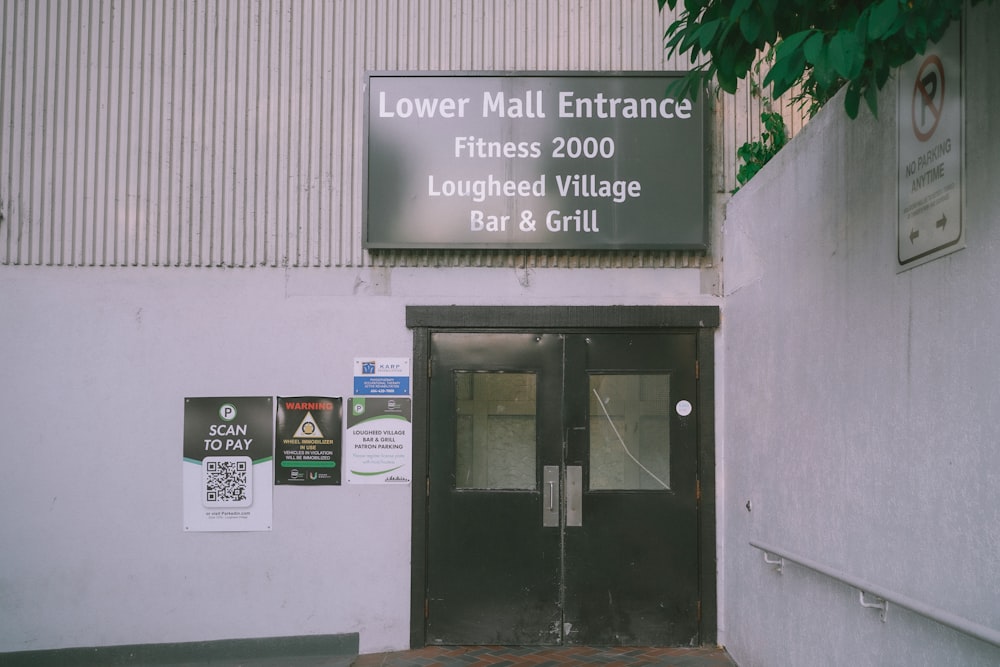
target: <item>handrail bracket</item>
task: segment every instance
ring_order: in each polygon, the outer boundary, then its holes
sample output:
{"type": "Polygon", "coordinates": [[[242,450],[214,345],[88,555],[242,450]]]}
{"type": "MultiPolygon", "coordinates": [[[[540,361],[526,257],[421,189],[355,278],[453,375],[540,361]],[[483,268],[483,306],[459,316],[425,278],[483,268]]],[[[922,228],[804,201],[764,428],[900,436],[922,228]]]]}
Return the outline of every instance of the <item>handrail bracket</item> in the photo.
{"type": "Polygon", "coordinates": [[[874,602],[867,602],[865,597],[866,593],[865,591],[859,589],[859,601],[862,607],[869,608],[873,608],[881,610],[880,616],[883,623],[885,623],[887,619],[888,607],[888,601],[880,596],[872,594],[874,598],[874,602]]]}
{"type": "Polygon", "coordinates": [[[769,558],[767,551],[763,551],[763,557],[765,562],[771,565],[775,566],[775,571],[780,574],[782,573],[782,569],[784,564],[784,558],[779,556],[777,559],[773,560],[769,558]]]}

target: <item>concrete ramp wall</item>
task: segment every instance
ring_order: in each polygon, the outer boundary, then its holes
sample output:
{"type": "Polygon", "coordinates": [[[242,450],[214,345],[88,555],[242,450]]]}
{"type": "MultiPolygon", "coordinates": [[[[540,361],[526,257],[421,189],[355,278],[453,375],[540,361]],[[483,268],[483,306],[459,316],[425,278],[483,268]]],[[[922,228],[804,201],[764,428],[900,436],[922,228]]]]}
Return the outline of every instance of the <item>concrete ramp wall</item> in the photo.
{"type": "Polygon", "coordinates": [[[723,471],[720,525],[723,560],[720,570],[722,605],[720,635],[741,667],[821,665],[1000,665],[1000,647],[967,636],[890,603],[886,623],[878,610],[861,607],[856,588],[786,561],[780,575],[749,542],[757,540],[790,551],[993,630],[1000,629],[1000,201],[1000,39],[1000,4],[976,7],[967,20],[964,49],[966,249],[909,270],[897,273],[897,143],[896,84],[891,81],[881,96],[878,120],[864,109],[854,122],[845,117],[841,96],[833,101],[729,203],[723,234],[723,471]]]}

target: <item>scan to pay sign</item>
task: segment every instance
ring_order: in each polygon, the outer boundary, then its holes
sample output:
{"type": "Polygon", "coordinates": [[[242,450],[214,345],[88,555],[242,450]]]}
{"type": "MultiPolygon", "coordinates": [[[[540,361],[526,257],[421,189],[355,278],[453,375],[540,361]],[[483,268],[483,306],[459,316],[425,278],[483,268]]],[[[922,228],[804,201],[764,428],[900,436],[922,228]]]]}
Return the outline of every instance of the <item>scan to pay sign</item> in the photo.
{"type": "Polygon", "coordinates": [[[272,397],[185,398],[183,461],[183,502],[184,530],[189,531],[271,531],[272,519],[273,439],[274,416],[272,397]]]}

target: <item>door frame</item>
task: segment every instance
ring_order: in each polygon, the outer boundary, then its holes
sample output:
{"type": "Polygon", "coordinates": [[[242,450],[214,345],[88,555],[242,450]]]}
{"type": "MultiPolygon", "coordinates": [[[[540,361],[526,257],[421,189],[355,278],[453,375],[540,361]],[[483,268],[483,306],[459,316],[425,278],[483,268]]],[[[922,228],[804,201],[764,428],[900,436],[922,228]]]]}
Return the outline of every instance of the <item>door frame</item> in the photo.
{"type": "Polygon", "coordinates": [[[698,516],[698,543],[699,585],[701,601],[699,635],[702,644],[714,644],[717,636],[716,518],[714,336],[720,322],[719,307],[713,306],[406,306],[406,326],[413,331],[412,423],[410,647],[419,649],[426,645],[425,620],[426,607],[428,464],[430,394],[430,335],[439,332],[623,332],[695,333],[698,368],[697,456],[700,497],[698,516]]]}

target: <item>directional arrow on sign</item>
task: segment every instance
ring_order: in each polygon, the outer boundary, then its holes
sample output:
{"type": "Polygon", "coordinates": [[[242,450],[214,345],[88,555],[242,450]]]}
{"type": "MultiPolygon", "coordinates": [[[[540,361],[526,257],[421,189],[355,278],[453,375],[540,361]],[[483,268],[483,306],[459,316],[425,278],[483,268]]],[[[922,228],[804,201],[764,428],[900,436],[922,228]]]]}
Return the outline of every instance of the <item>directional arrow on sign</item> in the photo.
{"type": "Polygon", "coordinates": [[[917,236],[918,238],[920,233],[918,229],[913,229],[908,237],[912,245],[917,236]]]}
{"type": "Polygon", "coordinates": [[[943,212],[941,219],[937,220],[936,223],[936,227],[939,229],[944,229],[947,223],[947,218],[945,214],[943,212]]]}

